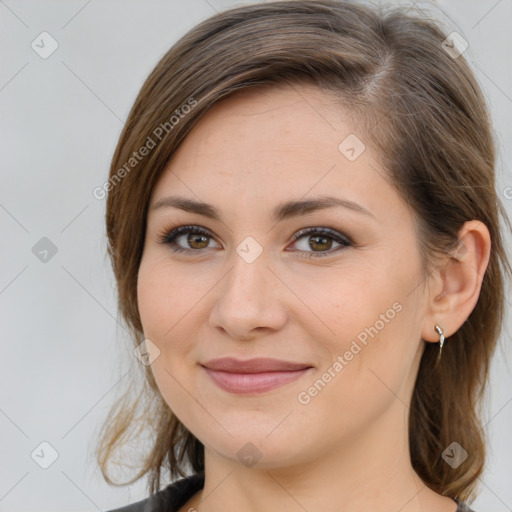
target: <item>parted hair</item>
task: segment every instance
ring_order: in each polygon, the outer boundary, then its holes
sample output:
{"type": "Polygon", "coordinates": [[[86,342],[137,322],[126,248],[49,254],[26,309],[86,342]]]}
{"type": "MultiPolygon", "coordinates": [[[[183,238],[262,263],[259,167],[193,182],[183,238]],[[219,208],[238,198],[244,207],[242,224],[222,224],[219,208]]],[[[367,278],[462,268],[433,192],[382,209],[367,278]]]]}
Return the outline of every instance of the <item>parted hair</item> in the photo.
{"type": "MultiPolygon", "coordinates": [[[[112,158],[106,204],[107,249],[117,286],[119,312],[130,332],[132,349],[144,339],[137,301],[137,277],[144,244],[149,197],[164,168],[188,133],[217,102],[243,89],[302,84],[315,85],[347,111],[355,133],[378,153],[388,180],[414,211],[424,276],[436,269],[436,255],[446,255],[457,248],[457,235],[464,222],[475,219],[485,223],[491,235],[491,254],[476,306],[461,327],[445,343],[440,363],[436,366],[437,344],[425,343],[409,411],[409,444],[413,468],[430,489],[452,498],[474,501],[476,483],[484,468],[486,439],[481,417],[490,364],[502,328],[505,299],[505,279],[512,271],[503,242],[503,229],[512,227],[496,191],[495,168],[496,149],[487,102],[463,54],[456,57],[443,43],[447,37],[438,21],[405,7],[373,6],[334,0],[295,0],[246,5],[221,12],[196,25],[173,45],[148,76],[134,102],[112,158]],[[455,440],[468,452],[468,458],[454,469],[443,460],[442,452],[455,440]],[[127,166],[133,154],[150,141],[154,142],[144,157],[127,166]]],[[[144,368],[144,383],[135,398],[129,389],[112,407],[102,426],[95,454],[104,478],[112,485],[128,485],[146,475],[150,493],[160,490],[164,471],[173,479],[204,471],[204,446],[177,418],[161,396],[149,366],[144,368]],[[110,474],[109,461],[131,440],[137,440],[143,430],[151,432],[150,442],[133,479],[119,483],[110,474]]]]}

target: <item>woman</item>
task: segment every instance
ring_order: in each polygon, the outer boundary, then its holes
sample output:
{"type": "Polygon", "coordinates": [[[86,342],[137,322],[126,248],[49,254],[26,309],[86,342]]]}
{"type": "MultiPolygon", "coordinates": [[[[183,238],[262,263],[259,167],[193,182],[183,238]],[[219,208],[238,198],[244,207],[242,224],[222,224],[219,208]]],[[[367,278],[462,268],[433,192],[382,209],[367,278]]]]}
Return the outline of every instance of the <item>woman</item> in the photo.
{"type": "Polygon", "coordinates": [[[488,111],[478,84],[458,48],[434,23],[400,9],[376,10],[352,3],[323,0],[255,4],[226,11],[201,23],[175,44],[156,66],[139,93],[117,146],[110,171],[106,219],[110,255],[118,287],[120,311],[130,329],[148,387],[131,403],[127,395],[106,423],[98,449],[98,462],[107,481],[114,484],[107,467],[113,453],[146,426],[154,437],[135,481],[148,473],[150,497],[118,511],[316,510],[469,512],[476,481],[484,469],[485,449],[478,409],[504,313],[504,278],[512,272],[502,244],[498,214],[508,221],[494,188],[495,151],[488,111]],[[161,489],[161,471],[181,480],[161,489]]]}

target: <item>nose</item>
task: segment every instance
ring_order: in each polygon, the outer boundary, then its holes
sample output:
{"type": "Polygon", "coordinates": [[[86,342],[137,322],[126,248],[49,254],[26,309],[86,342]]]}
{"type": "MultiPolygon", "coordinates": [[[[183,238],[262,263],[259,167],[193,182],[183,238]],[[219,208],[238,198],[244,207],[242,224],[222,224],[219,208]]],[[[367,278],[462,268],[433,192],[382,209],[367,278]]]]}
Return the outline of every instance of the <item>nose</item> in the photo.
{"type": "Polygon", "coordinates": [[[249,263],[237,254],[234,255],[232,268],[216,289],[217,296],[215,304],[210,315],[210,326],[223,331],[232,338],[240,340],[251,340],[258,336],[280,330],[285,324],[287,320],[287,314],[286,309],[282,301],[283,285],[269,266],[263,252],[256,260],[249,263]]]}

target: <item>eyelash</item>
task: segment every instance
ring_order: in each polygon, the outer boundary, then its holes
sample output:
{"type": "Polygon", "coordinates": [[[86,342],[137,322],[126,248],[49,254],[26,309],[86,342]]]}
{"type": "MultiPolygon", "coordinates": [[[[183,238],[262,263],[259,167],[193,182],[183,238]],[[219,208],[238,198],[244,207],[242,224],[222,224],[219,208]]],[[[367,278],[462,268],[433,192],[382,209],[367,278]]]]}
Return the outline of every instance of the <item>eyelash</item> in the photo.
{"type": "MultiPolygon", "coordinates": [[[[350,238],[335,231],[329,228],[322,228],[306,228],[298,231],[293,237],[294,242],[307,235],[312,236],[313,234],[325,236],[343,245],[333,250],[321,252],[298,251],[309,253],[306,255],[302,255],[302,257],[309,258],[315,258],[328,256],[345,248],[354,245],[350,238]]],[[[168,228],[158,235],[158,243],[169,245],[172,251],[176,252],[185,253],[198,252],[198,249],[187,249],[180,247],[175,244],[175,239],[184,234],[191,234],[191,233],[203,235],[213,239],[212,235],[204,229],[198,226],[189,226],[176,227],[172,229],[168,228]]]]}

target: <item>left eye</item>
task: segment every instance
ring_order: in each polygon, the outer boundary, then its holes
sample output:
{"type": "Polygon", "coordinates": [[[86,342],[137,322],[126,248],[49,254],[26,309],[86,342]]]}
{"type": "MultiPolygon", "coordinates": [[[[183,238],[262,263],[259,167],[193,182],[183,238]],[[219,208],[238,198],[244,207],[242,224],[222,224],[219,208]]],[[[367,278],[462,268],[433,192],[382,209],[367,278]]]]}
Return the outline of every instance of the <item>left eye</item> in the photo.
{"type": "MultiPolygon", "coordinates": [[[[300,231],[293,235],[293,239],[296,243],[302,239],[310,239],[306,246],[314,250],[310,252],[305,249],[298,251],[308,253],[303,257],[320,257],[329,255],[352,244],[351,240],[346,236],[339,233],[329,228],[307,228],[300,231]],[[333,242],[338,243],[340,247],[330,251],[333,242]]],[[[160,234],[158,243],[169,245],[174,252],[198,252],[198,250],[208,248],[209,242],[213,237],[209,232],[197,226],[181,226],[160,234]],[[176,243],[179,239],[186,236],[186,242],[191,248],[184,247],[176,243]]]]}
{"type": "Polygon", "coordinates": [[[309,239],[309,241],[306,246],[314,250],[313,252],[305,255],[305,257],[319,257],[326,256],[351,245],[352,244],[349,238],[334,231],[328,228],[308,228],[308,229],[300,231],[293,236],[294,240],[297,241],[309,239]],[[321,249],[331,249],[333,242],[338,244],[339,247],[333,250],[325,251],[321,249]]]}

